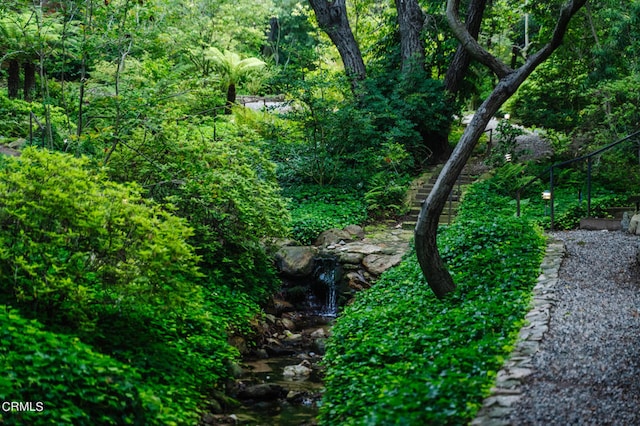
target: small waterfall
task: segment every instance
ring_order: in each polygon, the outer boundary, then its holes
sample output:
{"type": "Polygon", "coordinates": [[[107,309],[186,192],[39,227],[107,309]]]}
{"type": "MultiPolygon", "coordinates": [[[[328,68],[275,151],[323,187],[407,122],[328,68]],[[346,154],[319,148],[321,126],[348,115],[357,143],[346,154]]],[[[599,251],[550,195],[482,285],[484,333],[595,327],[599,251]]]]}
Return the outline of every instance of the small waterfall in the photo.
{"type": "Polygon", "coordinates": [[[336,257],[320,257],[316,259],[316,265],[313,276],[315,281],[311,286],[310,303],[315,313],[320,316],[331,317],[336,317],[338,313],[338,289],[342,274],[341,266],[336,257]]]}

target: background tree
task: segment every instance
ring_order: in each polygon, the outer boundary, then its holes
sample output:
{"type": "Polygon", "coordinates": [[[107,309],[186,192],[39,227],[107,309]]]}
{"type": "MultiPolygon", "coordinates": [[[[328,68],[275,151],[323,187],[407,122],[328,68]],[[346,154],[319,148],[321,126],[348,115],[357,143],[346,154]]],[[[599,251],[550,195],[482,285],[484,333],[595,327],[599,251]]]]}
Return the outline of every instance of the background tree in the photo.
{"type": "Polygon", "coordinates": [[[458,177],[491,118],[495,114],[505,101],[509,99],[530,74],[552,54],[560,45],[571,19],[588,0],[571,0],[562,7],[554,29],[548,42],[540,49],[529,57],[524,65],[514,70],[507,66],[478,43],[459,18],[460,0],[449,0],[447,4],[447,19],[456,37],[475,59],[490,69],[499,79],[498,83],[476,112],[472,120],[465,130],[449,159],[445,164],[432,191],[422,207],[415,230],[416,253],[425,278],[437,297],[442,298],[455,289],[455,284],[438,251],[437,241],[438,220],[458,177]]]}
{"type": "Polygon", "coordinates": [[[343,61],[345,72],[352,82],[354,89],[358,81],[364,79],[366,75],[366,71],[365,66],[360,49],[351,29],[347,15],[346,0],[337,0],[333,1],[323,0],[308,0],[313,9],[320,27],[330,38],[338,50],[343,61]]]}
{"type": "Polygon", "coordinates": [[[230,114],[232,105],[236,103],[237,90],[237,86],[244,80],[249,78],[264,69],[266,65],[262,60],[252,57],[242,59],[239,54],[226,50],[223,52],[214,47],[210,47],[205,53],[205,57],[211,61],[213,69],[220,76],[222,85],[226,93],[226,112],[230,114]]]}

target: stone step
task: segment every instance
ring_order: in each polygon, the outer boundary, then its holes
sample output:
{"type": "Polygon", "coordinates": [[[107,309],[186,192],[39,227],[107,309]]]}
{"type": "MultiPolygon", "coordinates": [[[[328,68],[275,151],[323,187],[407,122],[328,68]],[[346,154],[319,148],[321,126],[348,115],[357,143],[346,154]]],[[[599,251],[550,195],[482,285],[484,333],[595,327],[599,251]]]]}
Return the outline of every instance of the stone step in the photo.
{"type": "MultiPolygon", "coordinates": [[[[408,230],[412,230],[415,228],[417,221],[415,220],[404,220],[402,224],[402,229],[408,230]]],[[[444,218],[441,217],[439,221],[439,225],[443,226],[451,224],[450,223],[446,217],[444,218]]]]}
{"type": "MultiPolygon", "coordinates": [[[[426,196],[423,198],[417,198],[412,202],[411,206],[414,207],[421,207],[422,203],[426,200],[426,196]]],[[[456,195],[457,196],[452,196],[450,200],[453,205],[458,205],[460,201],[460,197],[456,195]]],[[[448,207],[449,203],[448,199],[446,206],[448,207]]]]}
{"type": "MultiPolygon", "coordinates": [[[[476,176],[463,172],[458,179],[450,195],[450,200],[448,200],[439,219],[439,224],[444,225],[450,224],[456,215],[461,197],[462,190],[461,186],[471,184],[476,180],[476,176]]],[[[435,184],[440,170],[436,170],[428,181],[418,188],[411,203],[410,210],[402,226],[403,229],[414,229],[423,202],[427,199],[435,184]]]]}
{"type": "MultiPolygon", "coordinates": [[[[442,212],[442,214],[448,214],[450,210],[455,213],[457,210],[459,206],[460,202],[458,201],[452,201],[451,203],[447,202],[442,212]]],[[[415,205],[411,207],[408,214],[411,215],[415,214],[417,216],[419,213],[421,209],[421,202],[419,205],[415,206],[415,205]]]]}
{"type": "Polygon", "coordinates": [[[591,230],[603,230],[614,231],[623,229],[620,220],[621,219],[613,219],[591,218],[584,218],[580,220],[580,229],[591,230]]]}

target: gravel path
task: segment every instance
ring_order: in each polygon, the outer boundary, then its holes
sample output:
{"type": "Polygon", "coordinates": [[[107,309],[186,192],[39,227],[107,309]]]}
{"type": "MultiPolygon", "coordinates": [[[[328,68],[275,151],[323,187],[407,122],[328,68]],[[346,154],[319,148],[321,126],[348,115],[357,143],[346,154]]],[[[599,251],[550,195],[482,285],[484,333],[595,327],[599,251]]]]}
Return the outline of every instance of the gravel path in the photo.
{"type": "Polygon", "coordinates": [[[636,257],[640,241],[639,237],[620,232],[584,231],[555,232],[551,235],[565,243],[566,255],[560,269],[555,291],[556,301],[550,312],[549,328],[540,342],[539,350],[532,357],[532,373],[523,380],[522,395],[514,405],[506,423],[516,425],[640,425],[640,281],[636,257]]]}

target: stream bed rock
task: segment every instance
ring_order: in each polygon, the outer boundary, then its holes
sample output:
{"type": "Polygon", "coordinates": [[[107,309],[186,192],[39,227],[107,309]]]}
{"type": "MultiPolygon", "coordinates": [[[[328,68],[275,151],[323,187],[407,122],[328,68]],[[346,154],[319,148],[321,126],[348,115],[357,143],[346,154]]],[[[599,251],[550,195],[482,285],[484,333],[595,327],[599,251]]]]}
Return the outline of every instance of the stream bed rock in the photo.
{"type": "Polygon", "coordinates": [[[334,229],[323,232],[312,246],[301,246],[292,241],[283,242],[274,259],[282,280],[281,291],[274,295],[263,316],[252,324],[255,333],[253,337],[232,336],[228,341],[241,352],[243,359],[241,364],[234,366],[236,379],[227,385],[227,392],[236,403],[211,404],[211,411],[202,417],[200,425],[222,425],[226,424],[295,426],[316,424],[317,404],[321,398],[323,369],[320,363],[325,351],[326,341],[330,337],[332,322],[338,314],[339,306],[343,306],[359,291],[369,288],[384,271],[396,265],[409,250],[413,232],[397,228],[386,228],[367,233],[359,226],[352,225],[339,230],[334,229]]]}

